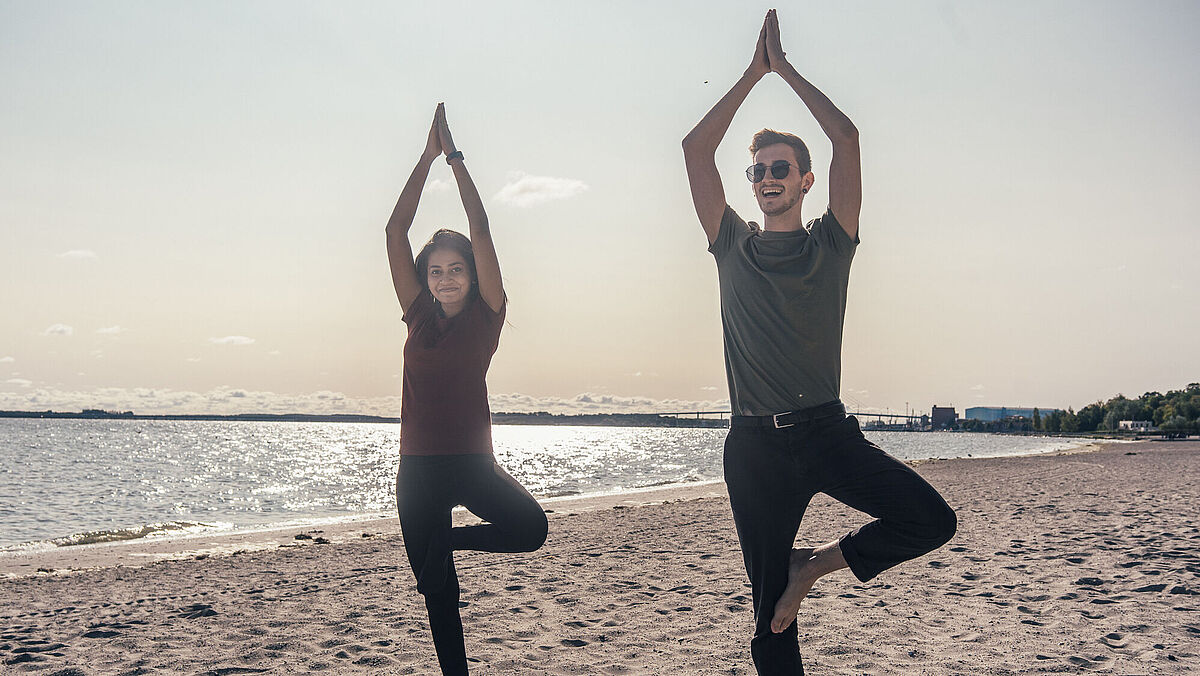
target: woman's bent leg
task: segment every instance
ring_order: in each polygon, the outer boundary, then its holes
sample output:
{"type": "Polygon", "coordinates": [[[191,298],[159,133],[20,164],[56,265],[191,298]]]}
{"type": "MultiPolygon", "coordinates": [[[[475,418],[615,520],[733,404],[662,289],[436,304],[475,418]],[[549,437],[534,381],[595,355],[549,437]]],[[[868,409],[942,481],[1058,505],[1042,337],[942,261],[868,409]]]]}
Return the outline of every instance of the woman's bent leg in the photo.
{"type": "Polygon", "coordinates": [[[473,465],[462,498],[462,504],[488,524],[456,528],[451,531],[451,545],[454,550],[473,550],[493,552],[531,552],[539,549],[546,539],[548,526],[545,512],[531,494],[497,464],[491,456],[483,456],[473,465]]]}

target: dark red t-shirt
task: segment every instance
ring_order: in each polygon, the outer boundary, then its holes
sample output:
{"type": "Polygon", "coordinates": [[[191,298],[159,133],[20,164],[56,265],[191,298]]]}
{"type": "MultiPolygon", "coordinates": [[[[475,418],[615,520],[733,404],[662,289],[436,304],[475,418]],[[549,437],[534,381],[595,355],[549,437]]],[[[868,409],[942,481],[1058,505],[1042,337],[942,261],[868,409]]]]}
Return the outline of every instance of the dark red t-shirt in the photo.
{"type": "Polygon", "coordinates": [[[415,455],[470,454],[492,454],[491,424],[485,379],[504,322],[505,308],[496,313],[476,294],[460,313],[450,318],[443,317],[440,308],[428,290],[423,290],[402,318],[408,326],[408,335],[404,347],[403,385],[401,419],[401,453],[415,455]]]}

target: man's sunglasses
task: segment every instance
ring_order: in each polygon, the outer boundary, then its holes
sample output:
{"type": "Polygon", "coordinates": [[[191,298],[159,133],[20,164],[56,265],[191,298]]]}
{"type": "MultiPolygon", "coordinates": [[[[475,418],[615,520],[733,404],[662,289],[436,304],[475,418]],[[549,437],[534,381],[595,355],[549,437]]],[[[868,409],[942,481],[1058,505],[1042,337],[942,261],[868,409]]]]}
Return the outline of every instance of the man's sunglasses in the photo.
{"type": "Polygon", "coordinates": [[[786,161],[780,160],[772,163],[769,167],[763,163],[758,163],[751,166],[746,169],[746,175],[749,181],[753,183],[758,183],[763,181],[769,168],[773,178],[778,179],[782,179],[788,176],[792,164],[786,161]]]}

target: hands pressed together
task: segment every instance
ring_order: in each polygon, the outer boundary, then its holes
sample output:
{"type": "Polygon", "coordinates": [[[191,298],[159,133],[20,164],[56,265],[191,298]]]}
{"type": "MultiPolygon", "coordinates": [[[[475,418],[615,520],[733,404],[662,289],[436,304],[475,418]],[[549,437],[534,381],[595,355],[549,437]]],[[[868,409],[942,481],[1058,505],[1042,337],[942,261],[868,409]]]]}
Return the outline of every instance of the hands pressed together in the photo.
{"type": "Polygon", "coordinates": [[[424,154],[426,159],[431,160],[443,154],[448,156],[457,150],[454,144],[446,119],[444,103],[439,103],[436,108],[432,124],[430,129],[424,154]]]}
{"type": "Polygon", "coordinates": [[[781,45],[778,21],[776,10],[772,9],[767,12],[758,40],[752,61],[746,73],[760,78],[771,72],[781,73],[789,65],[781,45]]]}

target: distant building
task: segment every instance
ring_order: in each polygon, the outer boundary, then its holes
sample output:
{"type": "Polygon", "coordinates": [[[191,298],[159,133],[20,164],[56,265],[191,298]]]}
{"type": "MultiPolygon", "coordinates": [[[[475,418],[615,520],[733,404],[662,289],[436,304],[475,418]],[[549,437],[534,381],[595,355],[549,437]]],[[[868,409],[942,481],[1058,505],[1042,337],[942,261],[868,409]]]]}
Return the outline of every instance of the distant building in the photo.
{"type": "Polygon", "coordinates": [[[1118,423],[1118,429],[1124,431],[1147,432],[1152,429],[1152,421],[1147,421],[1123,420],[1118,423]]]}
{"type": "Polygon", "coordinates": [[[930,417],[930,423],[934,429],[950,427],[957,422],[958,417],[954,407],[943,407],[934,405],[930,417]]]}
{"type": "MultiPolygon", "coordinates": [[[[972,407],[966,409],[964,415],[965,419],[977,420],[987,422],[991,422],[1013,417],[1020,417],[1032,419],[1034,408],[996,407],[972,407]]],[[[1058,410],[1053,408],[1042,408],[1038,407],[1039,415],[1043,417],[1058,410]]]]}

